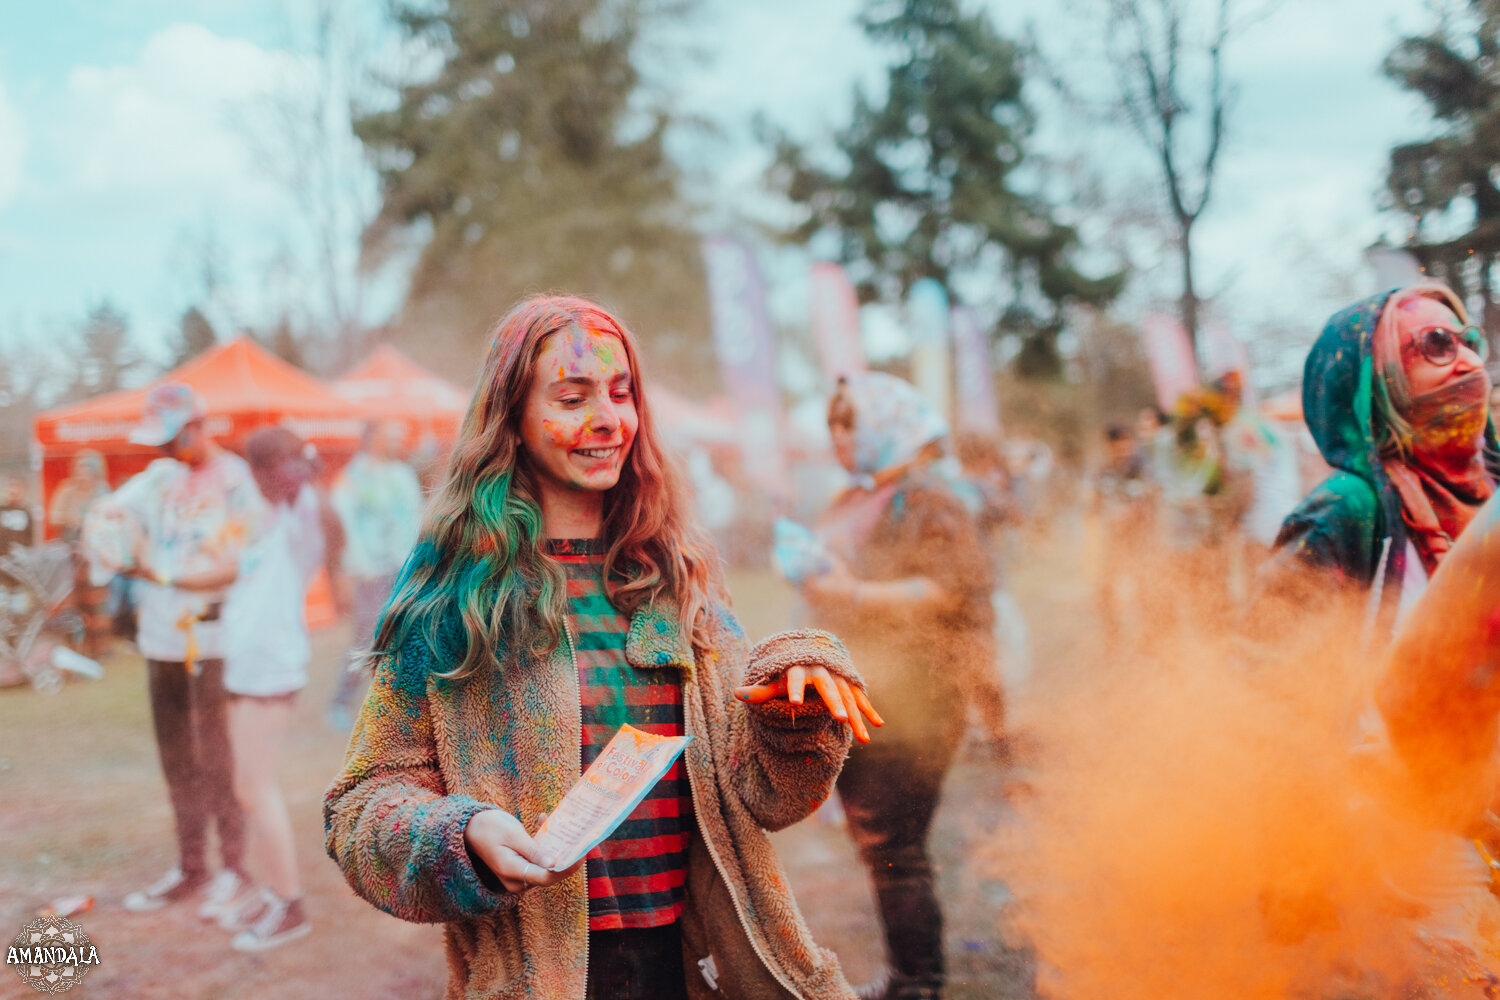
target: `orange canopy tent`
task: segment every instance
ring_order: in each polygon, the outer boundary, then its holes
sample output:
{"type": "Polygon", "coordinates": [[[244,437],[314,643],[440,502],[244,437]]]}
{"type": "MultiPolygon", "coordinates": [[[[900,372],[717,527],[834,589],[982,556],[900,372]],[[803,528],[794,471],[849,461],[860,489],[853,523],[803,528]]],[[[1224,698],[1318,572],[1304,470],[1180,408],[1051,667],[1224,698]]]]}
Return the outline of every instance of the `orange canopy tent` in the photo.
{"type": "MultiPolygon", "coordinates": [[[[357,449],[362,428],[360,413],[319,379],[283,361],[245,336],[214,347],[157,380],[181,381],[195,387],[208,406],[207,427],[217,442],[239,452],[249,434],[263,426],[283,424],[316,445],[331,468],[341,465],[357,449]]],[[[158,450],[129,443],[128,436],[140,421],[149,386],[113,393],[40,413],[34,420],[34,443],[39,460],[43,503],[48,503],[57,484],[67,477],[72,459],[80,450],[93,449],[103,455],[110,484],[115,487],[158,457],[158,450]]]]}
{"type": "MultiPolygon", "coordinates": [[[[157,381],[181,381],[197,389],[208,407],[206,426],[217,442],[242,454],[245,440],[254,430],[271,425],[284,425],[318,447],[330,472],[343,465],[358,448],[363,425],[362,414],[320,380],[273,355],[246,336],[210,349],[157,381]]],[[[81,450],[92,449],[103,455],[110,484],[116,487],[160,455],[157,449],[131,444],[127,438],[141,419],[149,386],[110,394],[40,413],[34,420],[34,444],[39,461],[44,511],[57,485],[67,477],[73,457],[81,450]]],[[[321,572],[308,593],[308,623],[316,628],[334,621],[329,583],[321,572]]],[[[46,538],[57,534],[50,524],[46,525],[46,538]]]]}
{"type": "Polygon", "coordinates": [[[469,401],[469,393],[430,371],[388,343],[379,347],[360,364],[332,384],[332,390],[369,420],[391,420],[403,424],[407,430],[405,445],[410,452],[432,444],[445,453],[455,440],[469,401]]]}

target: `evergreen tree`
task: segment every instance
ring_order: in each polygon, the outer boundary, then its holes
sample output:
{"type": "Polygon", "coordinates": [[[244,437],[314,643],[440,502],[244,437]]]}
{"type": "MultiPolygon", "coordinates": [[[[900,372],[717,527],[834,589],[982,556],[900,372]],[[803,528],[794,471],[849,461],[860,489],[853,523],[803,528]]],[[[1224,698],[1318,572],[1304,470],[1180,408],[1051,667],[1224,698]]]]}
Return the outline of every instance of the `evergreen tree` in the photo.
{"type": "Polygon", "coordinates": [[[1399,145],[1391,151],[1387,182],[1389,203],[1413,219],[1408,247],[1431,276],[1450,284],[1464,298],[1478,292],[1484,299],[1484,324],[1493,334],[1500,331],[1500,305],[1492,278],[1500,251],[1500,62],[1500,0],[1469,0],[1446,11],[1430,33],[1402,39],[1388,56],[1383,69],[1392,80],[1424,97],[1437,126],[1437,134],[1429,139],[1399,145]]]}
{"type": "Polygon", "coordinates": [[[486,327],[515,300],[534,291],[563,290],[596,297],[639,333],[650,355],[680,369],[706,359],[707,306],[700,252],[678,193],[679,172],[663,150],[669,115],[641,107],[641,77],[633,61],[643,19],[662,15],[668,4],[654,0],[397,0],[394,13],[406,36],[443,55],[437,72],[400,88],[397,106],[356,118],[355,131],[374,157],[382,181],[383,207],[365,237],[374,249],[390,244],[393,235],[419,225],[431,231],[417,263],[401,326],[418,332],[426,359],[451,372],[471,373],[486,327]]]}
{"type": "Polygon", "coordinates": [[[307,366],[303,340],[293,329],[288,318],[283,316],[267,336],[261,338],[262,343],[277,357],[296,367],[306,370],[307,366]]]}
{"type": "Polygon", "coordinates": [[[1079,235],[1073,227],[1058,222],[1053,205],[1018,181],[1034,119],[1023,95],[1023,60],[1017,44],[1000,36],[986,14],[965,11],[956,0],[902,0],[897,4],[871,2],[860,20],[870,39],[896,49],[885,100],[880,105],[856,91],[851,123],[835,137],[843,168],[827,170],[810,151],[781,135],[772,134],[776,158],[769,175],[772,186],[805,210],[805,218],[789,235],[804,240],[831,233],[864,301],[898,299],[919,278],[931,276],[953,290],[952,277],[990,273],[1008,288],[1001,330],[1023,337],[1019,366],[1024,374],[1055,375],[1061,370],[1055,343],[1067,304],[1105,304],[1124,284],[1120,273],[1090,279],[1078,269],[1079,235]]]}
{"type": "Polygon", "coordinates": [[[88,314],[78,331],[76,349],[78,367],[66,394],[69,399],[85,399],[126,388],[128,377],[145,365],[132,340],[126,316],[107,301],[99,304],[88,314]]]}
{"type": "Polygon", "coordinates": [[[171,343],[173,354],[170,367],[174,368],[198,356],[216,344],[217,336],[209,320],[197,307],[191,307],[184,312],[180,321],[178,333],[171,343]]]}

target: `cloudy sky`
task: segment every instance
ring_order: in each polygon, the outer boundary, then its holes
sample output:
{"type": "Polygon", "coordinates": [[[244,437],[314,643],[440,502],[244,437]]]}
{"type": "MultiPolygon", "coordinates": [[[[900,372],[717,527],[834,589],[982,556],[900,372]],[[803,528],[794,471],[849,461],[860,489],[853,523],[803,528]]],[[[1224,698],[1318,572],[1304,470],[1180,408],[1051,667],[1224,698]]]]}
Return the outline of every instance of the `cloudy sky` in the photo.
{"type": "MultiPolygon", "coordinates": [[[[225,269],[221,311],[228,321],[263,323],[297,292],[286,262],[305,251],[297,209],[246,140],[243,110],[296,76],[303,64],[291,50],[286,8],[276,0],[51,0],[0,9],[0,335],[46,336],[75,322],[94,303],[107,299],[122,307],[143,337],[159,341],[199,293],[205,244],[225,269]]],[[[1270,321],[1314,330],[1349,289],[1364,290],[1361,250],[1379,235],[1399,233],[1399,223],[1374,208],[1387,152],[1393,143],[1427,134],[1419,104],[1380,77],[1379,62],[1401,32],[1419,29],[1430,15],[1415,0],[1287,0],[1239,41],[1228,64],[1238,90],[1233,132],[1214,199],[1197,236],[1204,290],[1217,295],[1224,317],[1244,332],[1270,321]]],[[[844,121],[853,86],[879,87],[882,54],[869,48],[853,21],[860,0],[704,0],[703,9],[679,29],[699,55],[674,75],[680,105],[717,123],[717,136],[683,138],[678,147],[700,167],[700,187],[714,226],[765,209],[757,184],[765,160],[750,138],[750,119],[759,113],[814,141],[844,121]]],[[[1057,72],[1079,91],[1103,92],[1111,80],[1085,0],[990,0],[988,5],[1002,32],[1034,31],[1057,72]]],[[[1038,87],[1032,95],[1044,112],[1036,145],[1050,157],[1084,157],[1116,199],[1155,199],[1154,178],[1127,133],[1071,112],[1038,87]]],[[[1137,248],[1141,274],[1131,309],[1175,290],[1170,259],[1137,248]]],[[[388,275],[370,298],[369,319],[378,319],[400,302],[400,280],[388,275]]],[[[797,264],[774,266],[781,310],[798,309],[797,264]]]]}

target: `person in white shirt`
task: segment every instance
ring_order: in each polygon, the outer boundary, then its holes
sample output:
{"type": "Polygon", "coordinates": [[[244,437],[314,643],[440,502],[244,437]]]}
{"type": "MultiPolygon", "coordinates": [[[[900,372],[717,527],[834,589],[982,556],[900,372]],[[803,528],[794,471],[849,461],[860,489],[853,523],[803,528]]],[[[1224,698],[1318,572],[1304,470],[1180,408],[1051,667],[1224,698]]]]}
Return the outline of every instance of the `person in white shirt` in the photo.
{"type": "Polygon", "coordinates": [[[263,531],[242,553],[238,575],[224,602],[225,686],[229,694],[229,733],[233,750],[235,792],[247,817],[249,850],[255,874],[263,883],[220,911],[219,926],[237,932],[231,944],[239,951],[261,951],[308,934],[290,819],[276,774],[297,693],[306,683],[311,650],[304,614],[308,584],[325,561],[335,577],[342,534],[338,521],[310,484],[319,468],[315,451],[297,435],[281,426],[257,430],[246,442],[247,458],[259,489],[271,508],[263,531]]]}
{"type": "Polygon", "coordinates": [[[145,418],[129,440],[160,449],[162,456],[112,494],[95,502],[86,515],[82,542],[97,575],[121,572],[139,579],[139,647],[147,662],[148,686],[157,745],[174,815],[179,865],[150,886],[124,898],[127,910],[151,910],[196,898],[209,911],[240,892],[244,884],[242,814],[233,794],[224,684],[222,605],[244,547],[259,530],[266,508],[245,461],[217,446],[205,428],[206,404],[190,386],[170,381],[154,387],[147,397],[145,418]],[[217,830],[222,868],[213,875],[206,858],[209,826],[217,830]]]}

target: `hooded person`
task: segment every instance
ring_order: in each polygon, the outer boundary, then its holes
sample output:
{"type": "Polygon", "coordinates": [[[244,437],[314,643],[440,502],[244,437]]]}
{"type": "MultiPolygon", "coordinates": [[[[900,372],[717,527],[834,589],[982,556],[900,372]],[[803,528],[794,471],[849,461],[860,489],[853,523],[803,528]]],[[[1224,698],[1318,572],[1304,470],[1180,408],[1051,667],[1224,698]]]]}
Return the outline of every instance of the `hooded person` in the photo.
{"type": "Polygon", "coordinates": [[[969,688],[976,682],[994,683],[993,571],[961,483],[948,473],[942,450],[949,428],[934,408],[909,384],[885,373],[867,373],[842,379],[827,412],[836,457],[855,481],[818,520],[817,530],[831,568],[803,580],[802,591],[814,625],[837,630],[860,665],[873,700],[891,707],[884,739],[853,751],[836,785],[858,850],[873,879],[890,964],[879,979],[860,991],[860,997],[917,999],[940,997],[945,976],[942,948],[942,918],[926,843],[944,777],[964,733],[969,688]]]}
{"type": "MultiPolygon", "coordinates": [[[[1486,956],[1493,956],[1496,919],[1492,869],[1475,835],[1486,832],[1476,816],[1447,811],[1448,801],[1436,799],[1407,754],[1464,743],[1483,694],[1448,684],[1461,668],[1442,661],[1461,645],[1430,641],[1431,634],[1470,636],[1483,628],[1463,606],[1424,599],[1418,613],[1409,615],[1500,479],[1495,433],[1489,414],[1490,381],[1483,367],[1486,341],[1455,294],[1442,284],[1424,283],[1371,296],[1333,315],[1309,352],[1302,385],[1305,421],[1332,473],[1285,518],[1263,575],[1244,649],[1253,657],[1269,651],[1299,675],[1292,695],[1334,684],[1314,697],[1343,699],[1360,788],[1348,805],[1368,812],[1358,825],[1378,824],[1387,806],[1417,823],[1377,852],[1378,862],[1361,877],[1378,880],[1389,897],[1421,900],[1408,914],[1422,962],[1413,975],[1441,994],[1460,976],[1471,982],[1494,982],[1486,956]],[[1433,703],[1463,707],[1423,733],[1415,727],[1433,703]],[[1305,664],[1318,664],[1316,683],[1301,676],[1305,664]],[[1441,648],[1437,659],[1412,653],[1414,638],[1425,653],[1441,648]]],[[[1309,932],[1291,913],[1310,913],[1308,889],[1297,873],[1299,905],[1286,910],[1268,892],[1261,904],[1288,931],[1309,932]]],[[[1432,598],[1454,593],[1452,572],[1435,579],[1432,598]]],[[[1466,780],[1450,761],[1443,785],[1466,780]]],[[[1479,584],[1467,580],[1460,589],[1471,594],[1479,584]]]]}
{"type": "Polygon", "coordinates": [[[1500,454],[1489,412],[1490,381],[1482,363],[1487,348],[1482,330],[1471,324],[1462,301],[1445,285],[1425,283],[1372,296],[1334,315],[1309,353],[1304,372],[1303,403],[1306,422],[1325,460],[1334,470],[1283,522],[1267,572],[1266,590],[1303,599],[1310,588],[1326,593],[1328,576],[1338,581],[1337,591],[1366,593],[1366,627],[1386,635],[1422,592],[1428,578],[1493,490],[1500,473],[1500,454]]]}

